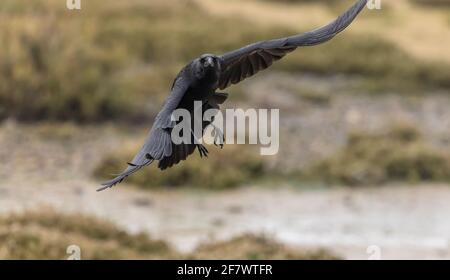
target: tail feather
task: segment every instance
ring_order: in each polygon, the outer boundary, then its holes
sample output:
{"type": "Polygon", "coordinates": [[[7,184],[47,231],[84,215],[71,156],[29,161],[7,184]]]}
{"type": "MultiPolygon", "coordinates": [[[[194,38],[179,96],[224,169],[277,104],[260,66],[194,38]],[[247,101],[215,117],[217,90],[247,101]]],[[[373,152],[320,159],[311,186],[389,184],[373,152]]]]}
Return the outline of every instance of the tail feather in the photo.
{"type": "Polygon", "coordinates": [[[159,160],[167,156],[172,154],[172,143],[170,133],[169,131],[161,128],[152,129],[147,139],[144,144],[140,150],[133,159],[128,165],[127,169],[111,180],[102,184],[103,186],[96,191],[101,191],[112,187],[117,184],[121,183],[125,178],[141,169],[141,168],[149,165],[155,160],[159,160]]]}

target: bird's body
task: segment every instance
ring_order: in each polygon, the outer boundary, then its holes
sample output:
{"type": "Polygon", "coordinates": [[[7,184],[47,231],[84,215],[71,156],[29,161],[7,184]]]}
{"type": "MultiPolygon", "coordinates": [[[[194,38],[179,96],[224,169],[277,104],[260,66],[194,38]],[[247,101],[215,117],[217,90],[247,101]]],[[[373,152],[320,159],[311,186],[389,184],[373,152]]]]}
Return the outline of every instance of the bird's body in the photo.
{"type": "Polygon", "coordinates": [[[205,67],[205,72],[203,78],[197,79],[193,73],[195,74],[196,63],[202,62],[195,60],[190,63],[180,72],[175,80],[175,83],[178,78],[182,78],[187,79],[193,81],[190,85],[186,90],[184,95],[179,104],[176,108],[183,108],[189,111],[193,110],[194,106],[194,101],[201,101],[206,102],[215,92],[217,88],[218,82],[220,77],[220,62],[219,58],[208,54],[208,58],[214,59],[212,63],[216,63],[219,64],[219,68],[211,67],[205,67]]]}
{"type": "MultiPolygon", "coordinates": [[[[158,167],[163,170],[185,159],[197,149],[201,156],[207,156],[208,152],[204,146],[194,141],[188,143],[174,144],[171,138],[171,132],[176,123],[172,118],[173,112],[177,109],[184,109],[194,114],[194,101],[201,101],[203,113],[209,108],[219,109],[219,105],[226,100],[227,94],[218,92],[251,76],[269,67],[276,61],[282,58],[287,54],[302,46],[311,46],[323,43],[331,39],[349,25],[364,7],[368,0],[359,0],[352,7],[330,24],[310,32],[289,37],[255,43],[219,56],[208,54],[203,55],[191,62],[182,69],[173,82],[171,93],[167,98],[161,110],[156,117],[154,124],[142,148],[128,165],[127,169],[110,181],[103,184],[104,187],[98,190],[109,188],[122,181],[131,174],[155,161],[159,161],[158,167]]],[[[203,121],[203,130],[212,123],[203,121]]],[[[192,131],[192,138],[198,137],[192,131]]],[[[217,130],[217,135],[224,135],[217,130]]]]}

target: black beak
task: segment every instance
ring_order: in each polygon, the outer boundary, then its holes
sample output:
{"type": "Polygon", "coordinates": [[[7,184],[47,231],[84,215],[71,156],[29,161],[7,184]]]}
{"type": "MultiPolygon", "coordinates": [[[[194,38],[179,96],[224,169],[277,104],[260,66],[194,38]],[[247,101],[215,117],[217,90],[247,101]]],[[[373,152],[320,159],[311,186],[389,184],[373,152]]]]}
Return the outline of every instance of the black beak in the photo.
{"type": "Polygon", "coordinates": [[[205,61],[203,66],[206,68],[207,67],[214,67],[214,61],[212,57],[207,57],[205,61]]]}

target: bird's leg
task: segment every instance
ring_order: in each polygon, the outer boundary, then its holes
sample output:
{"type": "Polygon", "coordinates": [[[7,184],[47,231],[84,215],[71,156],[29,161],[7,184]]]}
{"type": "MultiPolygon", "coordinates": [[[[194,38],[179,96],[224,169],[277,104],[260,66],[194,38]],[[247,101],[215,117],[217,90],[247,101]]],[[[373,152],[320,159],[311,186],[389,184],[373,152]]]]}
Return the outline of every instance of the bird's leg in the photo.
{"type": "Polygon", "coordinates": [[[223,148],[225,140],[223,131],[215,125],[212,123],[209,124],[213,127],[214,141],[214,145],[216,146],[220,146],[221,150],[223,148]]]}

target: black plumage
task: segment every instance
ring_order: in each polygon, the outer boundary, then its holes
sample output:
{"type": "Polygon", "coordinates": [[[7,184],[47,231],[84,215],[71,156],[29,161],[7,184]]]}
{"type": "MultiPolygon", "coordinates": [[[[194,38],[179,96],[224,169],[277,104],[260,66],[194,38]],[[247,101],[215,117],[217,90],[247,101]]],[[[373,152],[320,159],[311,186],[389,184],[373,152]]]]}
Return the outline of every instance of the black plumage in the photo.
{"type": "MultiPolygon", "coordinates": [[[[220,56],[206,54],[194,60],[183,68],[174,80],[170,94],[167,98],[161,110],[158,114],[144,144],[138,153],[128,165],[127,169],[113,179],[103,184],[99,190],[103,190],[123,181],[126,177],[155,161],[159,162],[158,167],[163,170],[186,159],[197,148],[201,156],[207,156],[208,152],[204,146],[196,143],[175,145],[171,139],[171,130],[176,124],[171,117],[174,110],[180,108],[186,109],[192,113],[194,109],[194,101],[203,101],[203,111],[209,108],[218,108],[227,98],[227,94],[215,92],[219,89],[222,90],[247,78],[271,66],[275,61],[279,60],[289,53],[302,46],[311,46],[323,43],[331,39],[347,27],[367,4],[367,0],[359,0],[348,10],[328,25],[306,33],[284,38],[258,42],[224,54],[220,56]]],[[[203,122],[203,130],[210,124],[203,122]]]]}

